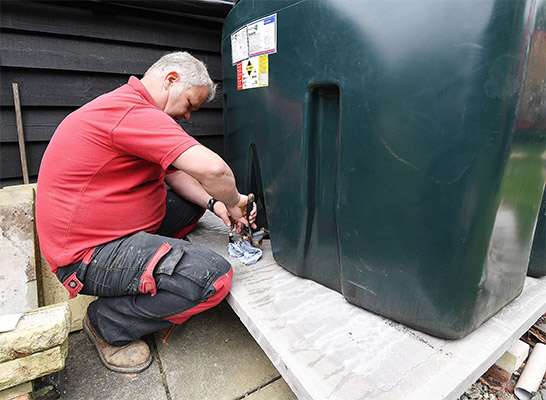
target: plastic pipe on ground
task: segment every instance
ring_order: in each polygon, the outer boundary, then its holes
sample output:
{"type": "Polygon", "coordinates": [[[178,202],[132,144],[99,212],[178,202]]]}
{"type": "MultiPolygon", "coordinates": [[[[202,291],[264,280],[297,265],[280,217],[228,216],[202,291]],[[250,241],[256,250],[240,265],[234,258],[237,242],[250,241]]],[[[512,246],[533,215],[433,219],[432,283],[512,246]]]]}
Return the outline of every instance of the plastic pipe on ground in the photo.
{"type": "Polygon", "coordinates": [[[546,373],[546,345],[539,343],[536,344],[516,385],[514,392],[518,399],[523,400],[529,400],[533,394],[538,390],[540,384],[546,373]]]}

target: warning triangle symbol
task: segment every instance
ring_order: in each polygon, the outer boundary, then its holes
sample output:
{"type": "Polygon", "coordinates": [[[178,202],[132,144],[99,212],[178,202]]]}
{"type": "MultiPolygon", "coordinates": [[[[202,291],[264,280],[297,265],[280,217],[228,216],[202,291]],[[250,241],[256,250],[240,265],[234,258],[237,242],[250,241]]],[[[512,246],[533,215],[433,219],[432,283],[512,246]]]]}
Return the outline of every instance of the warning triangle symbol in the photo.
{"type": "Polygon", "coordinates": [[[254,68],[253,67],[252,63],[250,62],[249,62],[246,68],[248,75],[250,76],[254,68]]]}

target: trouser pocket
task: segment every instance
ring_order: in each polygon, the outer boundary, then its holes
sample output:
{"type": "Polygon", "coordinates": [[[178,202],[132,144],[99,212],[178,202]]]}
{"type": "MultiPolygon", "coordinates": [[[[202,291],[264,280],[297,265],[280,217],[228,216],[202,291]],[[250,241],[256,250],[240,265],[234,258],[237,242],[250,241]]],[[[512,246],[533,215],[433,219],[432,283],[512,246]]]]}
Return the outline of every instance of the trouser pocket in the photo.
{"type": "Polygon", "coordinates": [[[206,299],[216,292],[214,284],[219,278],[227,273],[231,267],[229,263],[221,256],[205,247],[188,243],[184,249],[184,255],[168,274],[163,273],[159,267],[156,272],[157,284],[159,289],[168,291],[192,301],[201,301],[206,299]]]}
{"type": "Polygon", "coordinates": [[[142,232],[110,242],[97,248],[87,269],[84,285],[81,293],[104,297],[143,294],[155,295],[158,291],[154,274],[157,269],[168,274],[179,261],[183,254],[183,249],[163,237],[142,232]]]}

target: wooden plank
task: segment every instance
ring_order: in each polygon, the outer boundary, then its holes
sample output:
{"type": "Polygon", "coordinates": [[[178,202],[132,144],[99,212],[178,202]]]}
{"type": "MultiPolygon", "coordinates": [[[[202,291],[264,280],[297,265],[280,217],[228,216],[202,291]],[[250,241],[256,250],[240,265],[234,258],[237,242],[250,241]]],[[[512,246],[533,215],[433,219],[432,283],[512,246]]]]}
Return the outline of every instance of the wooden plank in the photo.
{"type": "MultiPolygon", "coordinates": [[[[20,178],[21,174],[18,148],[17,143],[3,143],[0,147],[0,181],[4,181],[9,179],[20,178]]],[[[28,168],[30,177],[37,176],[40,163],[48,143],[49,142],[31,142],[27,144],[27,150],[28,168]]],[[[224,155],[223,136],[201,136],[197,138],[200,143],[208,147],[222,156],[224,155]]]]}
{"type": "MultiPolygon", "coordinates": [[[[121,75],[78,73],[59,71],[53,71],[22,69],[14,69],[2,68],[2,81],[17,81],[26,95],[22,106],[80,106],[100,95],[116,88],[127,82],[127,76],[121,75]]],[[[0,85],[0,105],[9,105],[8,93],[5,89],[5,85],[0,85]]]]}
{"type": "Polygon", "coordinates": [[[197,140],[202,144],[210,149],[215,152],[222,157],[224,157],[224,140],[223,136],[201,136],[203,137],[198,137],[197,140]]]}
{"type": "MultiPolygon", "coordinates": [[[[27,142],[40,141],[50,141],[54,131],[63,118],[75,109],[74,107],[58,108],[49,108],[23,107],[25,134],[27,142]]],[[[2,107],[0,110],[0,143],[7,143],[17,141],[17,136],[14,109],[12,108],[2,107]]]]}
{"type": "MultiPolygon", "coordinates": [[[[18,178],[22,178],[20,163],[18,145],[17,143],[7,143],[0,146],[0,179],[18,178]]],[[[30,176],[37,175],[42,156],[47,146],[48,142],[32,142],[27,144],[27,152],[28,170],[30,176]]]]}
{"type": "MultiPolygon", "coordinates": [[[[212,15],[207,15],[204,13],[195,13],[188,10],[185,4],[193,3],[210,2],[210,0],[173,0],[179,3],[185,3],[181,8],[186,8],[185,12],[167,7],[156,6],[162,4],[164,0],[145,1],[145,6],[134,4],[132,0],[127,1],[107,0],[81,0],[77,1],[55,0],[33,0],[34,2],[58,4],[63,6],[89,10],[95,13],[118,14],[140,17],[144,16],[150,18],[176,22],[179,18],[189,19],[210,24],[222,24],[225,18],[212,15]]],[[[9,1],[18,1],[16,0],[6,0],[9,1]]],[[[218,7],[214,5],[211,7],[218,7]]]]}
{"type": "Polygon", "coordinates": [[[39,4],[27,2],[3,2],[0,17],[0,27],[32,32],[37,32],[138,43],[219,52],[220,48],[221,24],[197,20],[186,17],[152,14],[141,12],[137,15],[132,15],[126,11],[117,13],[112,6],[110,12],[102,12],[50,4],[39,4]]]}
{"type": "MultiPolygon", "coordinates": [[[[49,141],[51,138],[56,128],[66,115],[76,109],[71,107],[63,108],[23,107],[25,134],[26,142],[41,141],[49,141]]],[[[181,121],[180,124],[190,135],[198,137],[203,136],[219,136],[223,135],[223,121],[221,109],[202,109],[192,114],[192,118],[190,122],[181,121]]],[[[14,109],[5,107],[0,109],[0,143],[8,143],[17,141],[17,133],[14,109]]]]}
{"type": "MultiPolygon", "coordinates": [[[[9,179],[0,179],[0,189],[9,186],[17,185],[21,185],[24,183],[23,182],[22,178],[11,178],[9,179]]],[[[33,175],[35,176],[30,176],[30,180],[32,184],[33,183],[37,181],[37,176],[33,175]]],[[[0,399],[4,400],[1,397],[0,398],[0,399]]]]}
{"type": "MultiPolygon", "coordinates": [[[[170,52],[185,49],[172,47],[152,48],[134,44],[82,40],[77,38],[55,37],[29,33],[21,33],[3,32],[0,44],[0,65],[6,67],[37,68],[61,70],[141,75],[160,57],[170,52]]],[[[210,75],[213,80],[222,80],[221,58],[219,53],[208,53],[200,51],[193,51],[192,54],[206,64],[210,75]]]]}
{"type": "Polygon", "coordinates": [[[204,137],[219,137],[223,138],[223,116],[221,110],[215,109],[204,109],[193,113],[190,122],[183,121],[179,121],[180,125],[191,135],[199,138],[204,137]]]}
{"type": "MultiPolygon", "coordinates": [[[[148,0],[116,0],[116,4],[125,6],[142,8],[148,10],[150,9],[159,10],[169,13],[174,12],[182,14],[188,14],[223,20],[227,15],[233,6],[233,2],[222,1],[212,2],[208,0],[195,0],[191,1],[169,0],[163,0],[151,2],[148,0]]],[[[96,0],[103,3],[109,3],[111,0],[96,0]]]]}
{"type": "MultiPolygon", "coordinates": [[[[70,71],[2,68],[1,73],[0,98],[0,106],[12,105],[10,86],[3,83],[16,81],[25,94],[22,104],[24,106],[53,106],[62,107],[81,106],[98,96],[115,89],[127,82],[128,75],[86,73],[70,71]]],[[[203,109],[213,108],[220,109],[222,105],[222,90],[220,84],[215,101],[203,105],[203,109]]]]}
{"type": "Polygon", "coordinates": [[[21,163],[23,179],[24,183],[27,184],[29,183],[29,177],[26,154],[26,150],[24,132],[21,107],[18,84],[16,82],[12,82],[12,88],[14,101],[14,105],[16,117],[16,122],[18,143],[21,163]]]}

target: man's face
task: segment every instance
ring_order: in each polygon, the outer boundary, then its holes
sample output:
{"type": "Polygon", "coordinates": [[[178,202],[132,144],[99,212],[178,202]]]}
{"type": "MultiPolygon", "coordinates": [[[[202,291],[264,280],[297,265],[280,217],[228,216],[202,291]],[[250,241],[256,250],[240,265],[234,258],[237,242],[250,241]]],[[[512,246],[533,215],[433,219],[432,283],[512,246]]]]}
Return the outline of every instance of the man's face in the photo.
{"type": "Polygon", "coordinates": [[[206,86],[194,86],[182,91],[182,86],[179,82],[171,84],[169,88],[167,100],[163,111],[173,118],[182,118],[188,121],[190,120],[192,112],[197,111],[206,100],[208,96],[208,90],[206,86]]]}

